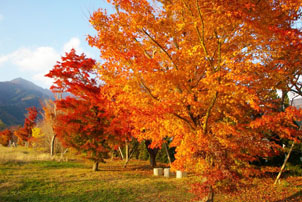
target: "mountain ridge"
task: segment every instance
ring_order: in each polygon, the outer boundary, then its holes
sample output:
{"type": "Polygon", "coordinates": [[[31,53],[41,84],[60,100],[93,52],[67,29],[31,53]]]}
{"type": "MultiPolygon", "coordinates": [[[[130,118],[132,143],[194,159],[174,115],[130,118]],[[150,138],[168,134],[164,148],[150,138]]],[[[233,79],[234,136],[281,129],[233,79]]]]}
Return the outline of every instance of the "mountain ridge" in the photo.
{"type": "Polygon", "coordinates": [[[37,85],[30,81],[24,79],[20,77],[17,78],[7,82],[13,83],[18,85],[22,85],[24,87],[25,85],[27,89],[30,89],[39,91],[49,95],[50,96],[54,95],[53,94],[49,89],[43,88],[37,85]]]}
{"type": "Polygon", "coordinates": [[[29,81],[22,78],[17,78],[10,81],[6,81],[0,82],[0,119],[7,127],[15,125],[22,125],[26,114],[27,113],[26,108],[34,106],[39,109],[41,108],[41,103],[46,99],[50,99],[54,100],[54,96],[52,92],[48,89],[44,89],[41,87],[29,81]]]}

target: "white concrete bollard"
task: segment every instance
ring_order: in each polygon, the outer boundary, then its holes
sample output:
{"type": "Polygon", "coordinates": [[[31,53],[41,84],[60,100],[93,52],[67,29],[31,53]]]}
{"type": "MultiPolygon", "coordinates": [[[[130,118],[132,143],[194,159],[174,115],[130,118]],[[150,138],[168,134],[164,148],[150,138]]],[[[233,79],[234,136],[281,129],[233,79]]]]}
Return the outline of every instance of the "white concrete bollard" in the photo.
{"type": "Polygon", "coordinates": [[[170,177],[170,168],[164,168],[164,177],[170,177]]]}
{"type": "Polygon", "coordinates": [[[163,173],[163,168],[154,168],[154,176],[161,176],[163,173]]]}
{"type": "Polygon", "coordinates": [[[187,176],[187,173],[182,171],[176,171],[176,178],[182,178],[187,176]]]}

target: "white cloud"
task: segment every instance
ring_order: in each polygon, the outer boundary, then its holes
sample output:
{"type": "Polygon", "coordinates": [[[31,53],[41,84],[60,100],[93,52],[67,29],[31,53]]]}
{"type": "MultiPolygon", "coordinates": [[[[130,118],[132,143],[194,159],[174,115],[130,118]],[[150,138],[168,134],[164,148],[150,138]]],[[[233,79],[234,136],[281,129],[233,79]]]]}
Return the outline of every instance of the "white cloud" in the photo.
{"type": "Polygon", "coordinates": [[[53,84],[54,80],[52,78],[46,77],[45,78],[45,74],[49,73],[47,72],[42,72],[44,73],[39,73],[32,76],[33,81],[34,81],[38,84],[43,84],[41,85],[49,87],[53,84]]]}
{"type": "Polygon", "coordinates": [[[0,56],[0,66],[4,65],[3,64],[8,62],[14,65],[20,69],[18,70],[24,71],[39,72],[47,70],[50,70],[56,63],[56,61],[60,59],[60,54],[59,54],[51,47],[39,47],[35,49],[27,48],[20,48],[15,51],[11,53],[6,55],[0,56]]]}
{"type": "Polygon", "coordinates": [[[13,52],[9,54],[0,57],[0,66],[5,66],[3,65],[9,63],[8,66],[14,66],[18,69],[14,70],[20,72],[16,74],[27,74],[32,75],[32,80],[43,87],[50,87],[53,81],[49,78],[43,76],[50,71],[56,63],[56,61],[60,60],[60,55],[54,48],[45,46],[46,47],[30,48],[20,48],[13,52]]]}
{"type": "Polygon", "coordinates": [[[5,56],[0,56],[0,66],[4,63],[8,61],[9,60],[9,56],[7,55],[3,55],[5,56]]]}
{"type": "Polygon", "coordinates": [[[11,57],[12,63],[19,67],[21,70],[26,71],[40,72],[52,69],[52,68],[60,58],[60,54],[58,54],[54,48],[50,47],[39,47],[35,49],[22,48],[20,49],[11,54],[11,57]]]}
{"type": "Polygon", "coordinates": [[[75,37],[71,38],[68,42],[64,44],[63,49],[64,52],[70,52],[70,51],[72,48],[76,50],[77,54],[79,54],[83,52],[81,48],[80,47],[81,42],[79,38],[75,37]]]}
{"type": "MultiPolygon", "coordinates": [[[[48,46],[44,46],[35,48],[20,48],[13,52],[6,55],[0,55],[0,67],[7,63],[16,67],[19,71],[23,72],[30,73],[33,81],[45,87],[50,87],[53,81],[53,80],[43,76],[46,74],[53,68],[57,61],[59,61],[62,55],[65,55],[65,52],[69,52],[73,48],[76,50],[77,54],[81,54],[84,50],[80,47],[81,43],[80,38],[74,37],[67,42],[63,45],[60,51],[58,51],[52,47],[48,46]]],[[[0,16],[1,18],[1,13],[0,16]]]]}

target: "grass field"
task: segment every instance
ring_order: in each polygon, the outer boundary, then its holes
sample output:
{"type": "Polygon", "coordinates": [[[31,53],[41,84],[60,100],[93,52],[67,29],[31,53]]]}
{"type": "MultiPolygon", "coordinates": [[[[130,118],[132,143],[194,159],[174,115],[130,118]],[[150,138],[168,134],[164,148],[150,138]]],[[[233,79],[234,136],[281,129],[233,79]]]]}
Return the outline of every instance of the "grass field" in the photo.
{"type": "MultiPolygon", "coordinates": [[[[43,155],[38,152],[25,148],[8,148],[0,147],[0,202],[27,201],[102,201],[106,202],[115,201],[138,201],[142,202],[147,201],[158,201],[177,202],[190,201],[194,197],[188,191],[190,182],[194,180],[194,176],[190,174],[187,178],[181,179],[158,177],[152,176],[152,169],[148,166],[148,162],[131,160],[127,168],[123,168],[123,162],[117,160],[108,162],[100,165],[100,172],[95,172],[91,171],[91,163],[72,159],[68,162],[61,162],[53,160],[48,155],[43,155]]],[[[255,179],[252,186],[247,189],[242,189],[235,195],[216,195],[216,201],[256,201],[272,201],[276,202],[291,201],[302,201],[302,177],[289,177],[284,179],[276,186],[271,186],[273,178],[259,179],[255,179]]]]}
{"type": "MultiPolygon", "coordinates": [[[[35,160],[33,153],[23,148],[16,151],[22,154],[27,153],[27,157],[23,160],[20,158],[10,161],[2,159],[0,166],[0,202],[7,201],[9,202],[16,201],[109,201],[187,201],[192,197],[186,190],[188,178],[179,180],[174,178],[152,177],[152,169],[148,166],[146,162],[131,160],[127,168],[123,168],[123,161],[109,161],[105,164],[100,164],[100,172],[92,172],[90,163],[80,162],[61,162],[46,160],[35,160]]],[[[4,152],[7,157],[12,148],[5,148],[1,147],[0,155],[4,152]]]]}

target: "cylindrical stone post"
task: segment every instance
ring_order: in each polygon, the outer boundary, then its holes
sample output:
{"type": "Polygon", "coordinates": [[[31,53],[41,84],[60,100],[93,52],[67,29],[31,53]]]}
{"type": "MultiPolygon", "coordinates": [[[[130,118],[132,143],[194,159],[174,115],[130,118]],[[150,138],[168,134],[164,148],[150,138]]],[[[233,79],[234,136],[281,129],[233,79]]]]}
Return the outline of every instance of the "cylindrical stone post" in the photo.
{"type": "Polygon", "coordinates": [[[176,171],[176,178],[182,178],[187,176],[187,173],[183,171],[178,171],[180,170],[176,171]]]}
{"type": "Polygon", "coordinates": [[[170,177],[170,168],[164,168],[164,177],[170,177]]]}
{"type": "Polygon", "coordinates": [[[163,173],[163,168],[154,168],[154,176],[161,176],[163,173]]]}

